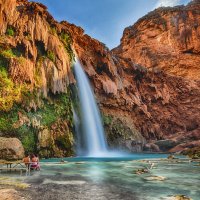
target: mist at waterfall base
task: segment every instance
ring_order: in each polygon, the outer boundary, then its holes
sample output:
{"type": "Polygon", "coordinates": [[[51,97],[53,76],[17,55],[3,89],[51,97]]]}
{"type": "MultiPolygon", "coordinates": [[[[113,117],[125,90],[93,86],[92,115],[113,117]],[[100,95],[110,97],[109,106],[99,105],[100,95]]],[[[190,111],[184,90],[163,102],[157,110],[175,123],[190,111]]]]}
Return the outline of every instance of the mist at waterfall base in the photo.
{"type": "Polygon", "coordinates": [[[104,130],[102,123],[101,117],[93,92],[86,74],[83,69],[79,60],[77,59],[74,65],[74,71],[77,83],[78,91],[80,117],[76,112],[75,109],[73,111],[75,126],[77,137],[77,156],[92,157],[113,157],[120,156],[120,153],[110,151],[109,152],[104,130]]]}

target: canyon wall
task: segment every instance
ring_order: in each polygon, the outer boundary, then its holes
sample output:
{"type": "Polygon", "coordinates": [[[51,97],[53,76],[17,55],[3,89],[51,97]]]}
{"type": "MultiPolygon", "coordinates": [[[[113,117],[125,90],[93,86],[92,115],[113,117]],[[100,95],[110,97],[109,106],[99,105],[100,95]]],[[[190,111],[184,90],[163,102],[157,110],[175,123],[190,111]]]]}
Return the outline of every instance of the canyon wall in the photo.
{"type": "Polygon", "coordinates": [[[140,19],[136,24],[125,29],[120,45],[116,48],[110,51],[101,43],[84,34],[82,29],[70,24],[65,23],[69,28],[74,40],[74,46],[78,54],[93,85],[97,99],[104,116],[105,126],[111,146],[120,146],[131,151],[149,150],[158,151],[168,151],[175,152],[194,147],[199,146],[200,132],[199,124],[200,118],[200,53],[200,25],[200,1],[196,0],[191,2],[186,6],[179,6],[172,8],[159,8],[140,19]]]}
{"type": "Polygon", "coordinates": [[[72,71],[72,65],[74,57],[72,48],[75,50],[93,86],[96,98],[102,113],[102,117],[107,135],[108,142],[111,148],[119,148],[134,152],[147,151],[168,151],[175,152],[199,146],[200,142],[200,129],[199,125],[200,117],[200,40],[200,5],[199,0],[195,0],[186,6],[179,6],[172,8],[159,8],[142,18],[135,24],[125,29],[120,45],[111,51],[102,43],[85,34],[83,29],[64,21],[60,23],[56,22],[48,12],[44,5],[23,0],[0,0],[0,56],[1,60],[0,67],[0,135],[4,137],[15,137],[19,138],[27,151],[38,151],[41,156],[66,156],[73,155],[74,137],[73,133],[72,106],[73,100],[70,94],[70,87],[74,86],[75,82],[72,71]]]}

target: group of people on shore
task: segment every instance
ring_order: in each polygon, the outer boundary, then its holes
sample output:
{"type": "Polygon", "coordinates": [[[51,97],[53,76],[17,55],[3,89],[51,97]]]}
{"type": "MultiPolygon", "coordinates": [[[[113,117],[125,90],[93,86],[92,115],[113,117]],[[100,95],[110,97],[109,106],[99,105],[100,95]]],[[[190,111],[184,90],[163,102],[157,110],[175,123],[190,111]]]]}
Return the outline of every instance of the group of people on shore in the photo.
{"type": "Polygon", "coordinates": [[[24,158],[23,159],[24,164],[31,169],[40,170],[39,158],[38,155],[34,154],[26,154],[24,158]]]}

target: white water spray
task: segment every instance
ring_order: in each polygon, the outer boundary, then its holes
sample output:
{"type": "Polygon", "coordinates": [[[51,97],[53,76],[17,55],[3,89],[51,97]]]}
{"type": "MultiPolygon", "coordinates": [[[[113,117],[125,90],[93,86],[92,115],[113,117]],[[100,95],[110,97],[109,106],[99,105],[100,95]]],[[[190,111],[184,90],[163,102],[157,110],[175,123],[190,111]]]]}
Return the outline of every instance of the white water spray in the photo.
{"type": "Polygon", "coordinates": [[[99,110],[95,101],[94,95],[91,88],[89,81],[79,61],[76,61],[75,65],[74,66],[74,70],[77,82],[78,87],[78,91],[80,103],[81,118],[82,122],[83,132],[81,137],[82,139],[84,135],[84,148],[83,152],[84,156],[93,157],[99,157],[104,156],[108,152],[107,148],[107,144],[105,139],[105,135],[100,115],[99,110]]]}

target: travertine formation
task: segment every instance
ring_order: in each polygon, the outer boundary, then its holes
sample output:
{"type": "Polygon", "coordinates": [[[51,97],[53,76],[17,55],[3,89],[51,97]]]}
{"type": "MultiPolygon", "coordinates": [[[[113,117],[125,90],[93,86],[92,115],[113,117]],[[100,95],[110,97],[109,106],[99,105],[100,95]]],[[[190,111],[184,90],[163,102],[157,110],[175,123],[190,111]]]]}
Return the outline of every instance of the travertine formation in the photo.
{"type": "Polygon", "coordinates": [[[19,139],[15,138],[8,138],[0,137],[0,159],[14,160],[21,159],[24,157],[24,149],[21,142],[20,143],[19,139]]]}
{"type": "MultiPolygon", "coordinates": [[[[84,67],[94,89],[97,101],[101,110],[109,144],[114,148],[123,148],[132,151],[168,151],[175,152],[200,145],[200,129],[199,125],[200,117],[200,27],[200,0],[194,0],[186,6],[180,6],[172,8],[159,8],[139,20],[136,24],[125,29],[120,45],[111,51],[102,43],[85,34],[83,29],[67,22],[57,23],[48,13],[45,6],[23,0],[0,0],[0,29],[1,35],[0,44],[3,49],[11,49],[20,51],[21,58],[4,54],[2,55],[9,57],[9,75],[16,84],[25,83],[29,85],[29,89],[37,88],[45,98],[65,91],[69,84],[73,85],[75,81],[70,66],[72,55],[70,54],[72,45],[84,67]],[[7,34],[14,29],[14,34],[7,34]]],[[[62,131],[68,130],[69,124],[62,119],[51,126],[51,130],[47,130],[44,126],[39,128],[37,135],[39,148],[46,148],[50,145],[47,141],[51,138],[55,150],[56,132],[59,132],[59,137],[63,138],[62,131]],[[48,139],[44,140],[43,136],[48,139]]],[[[37,110],[40,106],[33,101],[29,109],[37,110]]],[[[56,144],[63,144],[61,138],[56,144]]],[[[68,146],[72,146],[71,142],[68,146]]]]}
{"type": "Polygon", "coordinates": [[[64,92],[70,81],[69,79],[70,67],[70,59],[66,50],[62,42],[61,34],[68,34],[66,28],[62,29],[62,26],[56,27],[56,23],[46,10],[47,8],[41,4],[29,3],[25,0],[24,1],[8,0],[10,1],[1,0],[0,15],[0,34],[4,36],[9,29],[13,29],[15,37],[1,37],[0,44],[4,44],[6,49],[10,48],[19,50],[24,59],[23,62],[19,62],[19,60],[13,57],[10,61],[10,75],[15,82],[25,82],[30,83],[33,88],[37,83],[35,77],[37,73],[40,77],[40,82],[39,86],[42,86],[45,96],[49,90],[54,93],[64,92]],[[42,59],[42,57],[46,52],[50,54],[49,59],[46,58],[42,59]]]}
{"type": "Polygon", "coordinates": [[[18,137],[22,142],[27,152],[39,152],[42,157],[59,157],[72,155],[73,150],[72,121],[72,113],[68,85],[74,81],[71,71],[71,65],[73,57],[73,53],[71,47],[71,38],[67,28],[57,23],[47,11],[47,9],[44,5],[24,0],[0,0],[0,130],[5,137],[18,137]]]}

